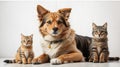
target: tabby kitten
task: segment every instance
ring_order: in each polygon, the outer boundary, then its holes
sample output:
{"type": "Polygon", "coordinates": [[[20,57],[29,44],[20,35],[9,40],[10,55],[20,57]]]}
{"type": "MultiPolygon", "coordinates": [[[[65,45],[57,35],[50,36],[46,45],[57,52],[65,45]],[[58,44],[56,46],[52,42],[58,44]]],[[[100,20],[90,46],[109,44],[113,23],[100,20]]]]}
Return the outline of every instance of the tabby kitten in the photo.
{"type": "Polygon", "coordinates": [[[92,42],[90,46],[90,57],[89,61],[92,62],[96,62],[94,63],[98,62],[103,63],[108,61],[109,53],[108,46],[108,42],[107,44],[108,40],[107,35],[108,34],[107,29],[107,23],[106,23],[102,26],[97,26],[94,22],[92,25],[93,32],[92,30],[93,39],[92,37],[92,42]]]}
{"type": "Polygon", "coordinates": [[[33,46],[32,48],[33,38],[33,34],[29,36],[24,36],[22,33],[21,35],[21,45],[17,51],[16,55],[14,60],[6,60],[3,62],[10,63],[18,63],[22,64],[20,63],[27,64],[28,63],[29,65],[32,61],[32,60],[34,57],[33,48],[32,50],[33,46]]]}

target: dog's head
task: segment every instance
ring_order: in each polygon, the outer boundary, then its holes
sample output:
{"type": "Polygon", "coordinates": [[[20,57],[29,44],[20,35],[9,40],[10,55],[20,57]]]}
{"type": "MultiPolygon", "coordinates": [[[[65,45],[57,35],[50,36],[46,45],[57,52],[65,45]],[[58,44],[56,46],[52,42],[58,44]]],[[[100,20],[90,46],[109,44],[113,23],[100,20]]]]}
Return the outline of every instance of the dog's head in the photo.
{"type": "Polygon", "coordinates": [[[39,29],[40,27],[40,32],[41,32],[43,36],[48,35],[48,34],[52,36],[58,36],[64,32],[64,31],[70,27],[68,20],[71,10],[71,8],[65,8],[61,9],[56,12],[51,12],[39,5],[37,7],[38,17],[40,22],[40,26],[39,29]]]}

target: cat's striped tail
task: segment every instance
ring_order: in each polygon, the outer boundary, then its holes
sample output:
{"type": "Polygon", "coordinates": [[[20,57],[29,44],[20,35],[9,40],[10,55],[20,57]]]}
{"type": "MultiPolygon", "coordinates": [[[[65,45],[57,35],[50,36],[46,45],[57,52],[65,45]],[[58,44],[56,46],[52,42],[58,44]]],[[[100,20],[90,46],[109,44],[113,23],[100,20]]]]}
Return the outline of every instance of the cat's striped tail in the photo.
{"type": "Polygon", "coordinates": [[[119,61],[120,59],[120,57],[109,57],[109,59],[107,60],[112,61],[119,61]]]}
{"type": "Polygon", "coordinates": [[[16,63],[15,59],[13,60],[4,60],[5,63],[16,63]]]}

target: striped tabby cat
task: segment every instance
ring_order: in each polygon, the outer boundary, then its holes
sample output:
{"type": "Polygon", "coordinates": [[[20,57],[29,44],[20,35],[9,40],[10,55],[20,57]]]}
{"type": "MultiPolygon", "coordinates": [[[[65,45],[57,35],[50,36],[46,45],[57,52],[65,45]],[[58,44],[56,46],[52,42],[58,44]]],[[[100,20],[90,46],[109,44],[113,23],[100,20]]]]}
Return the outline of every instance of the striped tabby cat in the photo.
{"type": "Polygon", "coordinates": [[[17,51],[16,55],[14,60],[6,60],[3,62],[10,63],[18,63],[22,64],[20,63],[26,64],[30,64],[31,63],[33,58],[34,58],[34,54],[32,48],[33,38],[33,34],[29,36],[24,36],[22,33],[21,36],[21,45],[17,51]]]}
{"type": "Polygon", "coordinates": [[[92,34],[93,35],[92,42],[90,46],[90,57],[89,61],[92,62],[96,62],[94,63],[98,62],[103,63],[108,61],[109,54],[108,47],[108,42],[107,44],[108,40],[107,35],[108,34],[107,29],[107,23],[106,23],[102,26],[97,26],[94,22],[92,25],[93,28],[91,29],[93,29],[92,34]]]}

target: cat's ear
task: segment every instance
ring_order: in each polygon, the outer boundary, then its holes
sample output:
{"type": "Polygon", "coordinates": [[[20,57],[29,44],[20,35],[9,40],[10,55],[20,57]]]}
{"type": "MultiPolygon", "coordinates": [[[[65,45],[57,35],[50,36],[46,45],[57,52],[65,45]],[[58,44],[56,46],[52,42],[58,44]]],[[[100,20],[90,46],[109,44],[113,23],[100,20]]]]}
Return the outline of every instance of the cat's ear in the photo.
{"type": "Polygon", "coordinates": [[[72,9],[70,8],[62,8],[64,9],[60,9],[57,11],[65,17],[65,20],[68,20],[72,9]]]}
{"type": "Polygon", "coordinates": [[[24,38],[24,36],[21,32],[21,40],[25,39],[24,38]]]}
{"type": "Polygon", "coordinates": [[[33,34],[31,34],[30,37],[33,38],[33,34]]]}
{"type": "Polygon", "coordinates": [[[21,37],[25,37],[24,36],[21,32],[21,37]]]}
{"type": "Polygon", "coordinates": [[[44,15],[47,15],[45,14],[49,13],[49,11],[40,5],[37,5],[37,10],[38,16],[40,20],[41,21],[44,15]]]}
{"type": "Polygon", "coordinates": [[[92,28],[95,29],[97,25],[94,23],[92,23],[92,28]]]}
{"type": "Polygon", "coordinates": [[[104,26],[103,24],[104,29],[107,29],[107,22],[105,22],[104,26]]]}

